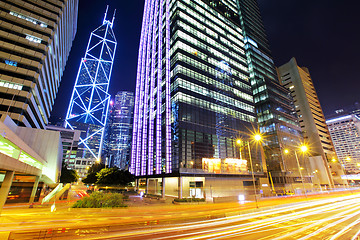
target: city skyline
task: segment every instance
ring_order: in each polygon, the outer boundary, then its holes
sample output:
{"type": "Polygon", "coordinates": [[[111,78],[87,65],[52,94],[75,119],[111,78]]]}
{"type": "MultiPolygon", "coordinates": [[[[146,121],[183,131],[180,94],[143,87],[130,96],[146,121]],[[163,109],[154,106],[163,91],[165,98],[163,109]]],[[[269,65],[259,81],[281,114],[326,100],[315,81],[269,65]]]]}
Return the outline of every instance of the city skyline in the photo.
{"type": "Polygon", "coordinates": [[[290,239],[360,239],[360,108],[355,71],[358,61],[356,48],[360,34],[353,30],[359,22],[356,5],[332,0],[304,1],[272,0],[134,0],[130,1],[108,0],[5,0],[0,2],[0,195],[1,239],[213,239],[283,240],[290,239]]]}
{"type": "MultiPolygon", "coordinates": [[[[320,102],[326,116],[338,109],[352,104],[360,99],[355,96],[356,83],[355,66],[359,61],[356,57],[356,50],[333,51],[332,47],[339,38],[334,36],[326,23],[334,21],[331,13],[340,9],[339,16],[346,16],[337,18],[337,25],[347,26],[336,30],[341,31],[347,43],[344,48],[351,48],[359,38],[359,33],[350,32],[348,25],[355,24],[360,21],[354,18],[355,14],[352,9],[348,14],[344,14],[345,4],[342,5],[335,1],[327,1],[320,13],[319,20],[310,22],[307,18],[314,20],[316,11],[324,1],[312,4],[305,4],[307,9],[297,3],[292,4],[281,0],[277,1],[270,1],[258,0],[260,9],[264,19],[265,28],[268,34],[273,57],[277,66],[285,63],[292,57],[296,57],[301,65],[305,65],[309,67],[314,80],[315,87],[319,92],[320,102]],[[316,41],[312,38],[308,39],[304,37],[307,29],[313,33],[318,28],[322,35],[316,34],[316,41]],[[355,86],[350,89],[338,84],[337,81],[346,81],[348,85],[355,86]],[[351,64],[346,65],[339,63],[347,53],[349,55],[345,57],[351,64]],[[300,29],[295,32],[291,29],[300,29]],[[297,27],[301,24],[301,29],[297,27]]],[[[59,91],[63,93],[61,98],[56,99],[54,110],[51,115],[53,117],[57,116],[61,117],[65,115],[66,107],[63,103],[70,101],[70,94],[66,89],[72,88],[78,67],[78,62],[85,48],[81,44],[87,32],[103,17],[103,12],[98,9],[105,9],[108,3],[112,12],[117,7],[117,24],[114,28],[115,33],[119,35],[118,52],[114,64],[113,80],[110,85],[110,93],[113,97],[120,90],[135,91],[136,71],[138,52],[138,46],[140,39],[141,24],[144,1],[140,0],[131,1],[125,4],[112,0],[101,2],[94,2],[90,5],[80,0],[79,7],[79,22],[78,31],[59,91]]]]}

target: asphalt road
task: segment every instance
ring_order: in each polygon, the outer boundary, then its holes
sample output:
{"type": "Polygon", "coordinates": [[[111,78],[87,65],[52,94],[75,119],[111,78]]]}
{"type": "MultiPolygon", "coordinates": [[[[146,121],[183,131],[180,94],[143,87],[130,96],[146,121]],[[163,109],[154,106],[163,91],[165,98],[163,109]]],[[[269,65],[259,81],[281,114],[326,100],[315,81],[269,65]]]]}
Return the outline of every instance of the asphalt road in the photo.
{"type": "Polygon", "coordinates": [[[298,240],[313,239],[329,240],[342,239],[347,240],[354,239],[360,239],[360,205],[359,196],[348,196],[350,197],[307,202],[288,206],[283,206],[268,210],[264,210],[235,216],[228,216],[213,220],[201,221],[185,224],[168,224],[170,225],[141,229],[132,229],[124,231],[113,231],[104,232],[103,236],[93,237],[91,239],[150,239],[154,240],[177,239],[217,239],[278,240],[283,239],[287,240],[294,239],[298,240]]]}
{"type": "MultiPolygon", "coordinates": [[[[53,226],[49,225],[46,229],[20,231],[17,227],[16,231],[12,231],[8,239],[120,239],[150,239],[154,240],[177,239],[213,239],[278,240],[283,239],[287,240],[294,239],[300,240],[311,239],[331,240],[335,239],[356,240],[360,239],[360,197],[358,193],[339,196],[330,196],[326,198],[310,199],[300,202],[286,203],[288,204],[243,211],[236,211],[236,205],[230,204],[228,208],[220,208],[224,205],[210,205],[194,207],[189,206],[185,207],[164,206],[152,207],[146,212],[137,212],[127,216],[116,216],[116,212],[103,214],[94,212],[90,218],[84,216],[76,219],[73,225],[61,224],[65,227],[55,224],[62,219],[56,218],[52,220],[53,226]],[[94,220],[98,224],[90,224],[94,220]],[[134,221],[124,221],[128,219],[134,221]]],[[[68,212],[68,219],[71,219],[71,212],[68,212]]]]}

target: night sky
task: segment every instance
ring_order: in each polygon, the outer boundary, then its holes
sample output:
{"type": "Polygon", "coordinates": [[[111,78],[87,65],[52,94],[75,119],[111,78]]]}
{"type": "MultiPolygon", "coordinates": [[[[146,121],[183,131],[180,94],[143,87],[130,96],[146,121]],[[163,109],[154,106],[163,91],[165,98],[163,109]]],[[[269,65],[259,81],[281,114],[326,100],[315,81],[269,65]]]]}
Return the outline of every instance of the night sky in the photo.
{"type": "MultiPolygon", "coordinates": [[[[279,66],[289,61],[292,57],[296,57],[299,65],[309,68],[316,89],[325,115],[331,114],[334,110],[351,105],[360,99],[359,93],[360,79],[358,72],[360,68],[360,19],[358,11],[360,5],[357,1],[321,0],[258,0],[263,17],[275,63],[279,66]]],[[[116,17],[113,29],[116,35],[118,43],[109,93],[113,95],[117,92],[123,90],[135,91],[137,60],[144,0],[80,0],[79,7],[78,29],[62,80],[52,113],[52,117],[65,117],[81,58],[84,56],[90,34],[94,29],[101,25],[107,4],[110,6],[108,19],[111,19],[113,10],[117,9],[116,17]]]]}

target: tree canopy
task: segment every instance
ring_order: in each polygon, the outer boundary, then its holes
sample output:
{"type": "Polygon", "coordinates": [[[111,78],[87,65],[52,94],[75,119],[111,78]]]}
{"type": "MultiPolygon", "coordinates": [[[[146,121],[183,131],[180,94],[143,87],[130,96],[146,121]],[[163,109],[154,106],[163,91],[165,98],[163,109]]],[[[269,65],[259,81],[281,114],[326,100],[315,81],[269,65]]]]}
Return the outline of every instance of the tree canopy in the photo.
{"type": "Polygon", "coordinates": [[[96,183],[100,184],[113,185],[127,185],[131,182],[134,181],[134,177],[129,171],[125,170],[121,170],[115,167],[113,168],[107,168],[101,169],[99,173],[97,173],[97,177],[98,179],[96,183]]]}
{"type": "Polygon", "coordinates": [[[63,164],[61,172],[60,182],[63,183],[70,183],[75,182],[77,181],[79,177],[76,171],[72,169],[72,170],[67,169],[67,166],[64,164],[63,164]]]}
{"type": "Polygon", "coordinates": [[[123,185],[123,186],[127,185],[131,182],[135,180],[133,176],[129,171],[125,170],[120,170],[120,169],[116,167],[110,168],[105,168],[105,164],[96,163],[89,168],[87,176],[81,181],[84,183],[88,184],[92,184],[115,185],[123,185]]]}

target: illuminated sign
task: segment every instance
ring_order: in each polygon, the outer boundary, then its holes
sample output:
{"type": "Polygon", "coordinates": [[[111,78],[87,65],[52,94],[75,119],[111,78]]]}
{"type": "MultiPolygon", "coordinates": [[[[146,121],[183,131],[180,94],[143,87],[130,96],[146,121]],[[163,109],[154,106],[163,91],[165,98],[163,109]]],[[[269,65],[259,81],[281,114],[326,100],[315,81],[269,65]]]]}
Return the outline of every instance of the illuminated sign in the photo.
{"type": "Polygon", "coordinates": [[[205,172],[214,173],[222,173],[241,174],[248,173],[247,160],[238,159],[234,158],[220,159],[215,158],[211,159],[207,158],[203,158],[202,161],[202,168],[205,172]]]}
{"type": "Polygon", "coordinates": [[[228,173],[243,173],[248,172],[247,164],[247,160],[238,159],[228,158],[224,160],[224,162],[223,169],[228,173]]]}
{"type": "Polygon", "coordinates": [[[360,180],[360,174],[356,174],[358,175],[341,175],[341,178],[344,180],[360,180]]]}
{"type": "Polygon", "coordinates": [[[221,159],[213,159],[203,158],[202,161],[202,167],[204,171],[209,172],[216,173],[220,173],[221,171],[221,159]]]}

